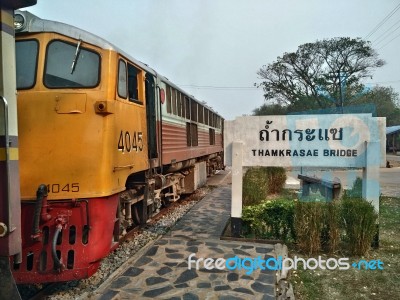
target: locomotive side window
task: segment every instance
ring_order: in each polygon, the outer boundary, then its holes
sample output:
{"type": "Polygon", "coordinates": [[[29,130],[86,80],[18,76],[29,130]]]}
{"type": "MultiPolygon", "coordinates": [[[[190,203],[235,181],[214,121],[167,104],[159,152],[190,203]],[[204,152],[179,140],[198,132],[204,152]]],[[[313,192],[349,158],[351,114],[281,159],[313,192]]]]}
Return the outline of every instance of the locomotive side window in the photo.
{"type": "Polygon", "coordinates": [[[197,102],[193,101],[191,101],[191,120],[197,122],[197,102]]]}
{"type": "Polygon", "coordinates": [[[203,123],[204,123],[204,107],[201,105],[199,105],[198,108],[198,122],[203,123]]]}
{"type": "Polygon", "coordinates": [[[178,90],[177,92],[177,102],[178,116],[180,116],[181,118],[182,114],[182,95],[178,90]]]}
{"type": "Polygon", "coordinates": [[[186,119],[190,119],[190,98],[189,98],[185,96],[185,100],[186,114],[186,119]]]}
{"type": "Polygon", "coordinates": [[[191,137],[190,130],[191,132],[190,124],[191,126],[190,122],[187,122],[186,125],[186,132],[187,142],[187,146],[191,146],[191,137]]]}
{"type": "Polygon", "coordinates": [[[191,136],[192,146],[198,146],[198,128],[197,124],[193,124],[192,122],[191,127],[191,136]]]}
{"type": "Polygon", "coordinates": [[[215,145],[215,129],[209,128],[209,141],[210,145],[215,145]]]}
{"type": "Polygon", "coordinates": [[[77,42],[77,44],[73,44],[58,40],[56,40],[49,43],[47,50],[45,69],[44,82],[45,86],[49,88],[89,88],[97,86],[99,82],[100,66],[100,56],[96,53],[90,50],[81,47],[81,41],[77,42]]]}
{"type": "Polygon", "coordinates": [[[210,111],[206,108],[204,108],[204,124],[207,125],[208,125],[208,120],[209,116],[208,118],[209,112],[210,111]]]}
{"type": "Polygon", "coordinates": [[[172,93],[171,92],[172,98],[172,112],[175,116],[177,113],[177,108],[176,97],[177,91],[175,89],[171,89],[172,93]]]}
{"type": "Polygon", "coordinates": [[[139,99],[138,82],[138,75],[140,74],[140,70],[130,64],[128,64],[128,85],[129,97],[129,101],[139,101],[142,99],[139,99]]]}
{"type": "Polygon", "coordinates": [[[198,128],[197,124],[188,122],[186,124],[187,146],[198,146],[198,128]]]}
{"type": "Polygon", "coordinates": [[[38,51],[39,43],[35,40],[26,40],[22,41],[16,41],[16,59],[17,89],[26,89],[30,88],[34,86],[36,81],[36,75],[37,65],[38,51]]]}
{"type": "Polygon", "coordinates": [[[176,94],[176,115],[179,116],[183,113],[180,112],[181,107],[179,101],[181,98],[181,94],[177,89],[176,94]]]}
{"type": "Polygon", "coordinates": [[[166,98],[167,112],[170,113],[172,112],[171,103],[171,88],[172,87],[168,86],[166,88],[166,98]]]}
{"type": "Polygon", "coordinates": [[[122,98],[127,98],[127,80],[126,63],[122,60],[119,61],[118,80],[118,95],[122,98]]]}
{"type": "Polygon", "coordinates": [[[186,114],[186,97],[183,93],[181,96],[182,106],[182,117],[185,118],[186,114]]]}
{"type": "Polygon", "coordinates": [[[209,123],[211,127],[215,127],[214,124],[214,113],[210,113],[209,118],[210,116],[209,123]]]}

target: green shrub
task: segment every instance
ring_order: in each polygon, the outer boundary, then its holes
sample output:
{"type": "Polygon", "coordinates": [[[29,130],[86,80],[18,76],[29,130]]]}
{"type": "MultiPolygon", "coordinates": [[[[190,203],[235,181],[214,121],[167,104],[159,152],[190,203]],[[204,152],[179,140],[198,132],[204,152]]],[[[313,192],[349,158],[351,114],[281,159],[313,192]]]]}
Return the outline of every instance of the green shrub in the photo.
{"type": "Polygon", "coordinates": [[[333,253],[338,250],[340,239],[341,228],[340,227],[340,206],[339,202],[335,201],[333,202],[329,202],[325,203],[324,207],[323,230],[321,239],[322,247],[328,251],[328,252],[333,253]]]}
{"type": "Polygon", "coordinates": [[[324,226],[324,218],[325,214],[324,210],[326,209],[326,203],[318,202],[297,202],[295,208],[294,220],[294,224],[296,235],[296,240],[299,251],[306,253],[309,255],[313,254],[321,250],[321,239],[322,233],[324,226]]]}
{"type": "Polygon", "coordinates": [[[248,228],[247,234],[253,235],[257,238],[276,239],[287,241],[295,238],[293,225],[294,211],[294,201],[285,199],[274,199],[276,200],[265,201],[257,205],[244,207],[242,213],[242,219],[244,222],[244,228],[248,228]]]}
{"type": "Polygon", "coordinates": [[[286,180],[287,178],[285,169],[281,167],[268,167],[264,169],[267,177],[268,190],[269,194],[277,194],[281,193],[285,185],[286,180]]]}
{"type": "Polygon", "coordinates": [[[361,198],[343,198],[342,203],[341,215],[343,222],[343,227],[345,231],[346,239],[350,252],[354,255],[364,255],[369,250],[374,237],[376,233],[376,223],[378,216],[374,209],[373,205],[369,202],[361,198]]]}
{"type": "Polygon", "coordinates": [[[243,202],[243,206],[254,205],[260,204],[264,200],[266,200],[268,195],[271,194],[279,193],[283,190],[286,179],[286,172],[284,168],[278,167],[253,167],[248,169],[244,176],[243,181],[243,192],[242,196],[243,202]]]}
{"type": "Polygon", "coordinates": [[[354,255],[364,255],[369,249],[376,232],[376,222],[378,217],[372,204],[360,198],[345,198],[340,202],[298,202],[295,207],[294,220],[297,246],[300,251],[309,255],[314,254],[324,249],[332,253],[338,250],[341,239],[341,233],[344,232],[344,236],[348,250],[354,255]]]}
{"type": "Polygon", "coordinates": [[[266,179],[264,168],[258,167],[253,167],[248,169],[244,176],[243,181],[243,193],[242,197],[243,201],[243,206],[254,205],[261,203],[261,201],[265,200],[268,194],[267,177],[266,179]]]}

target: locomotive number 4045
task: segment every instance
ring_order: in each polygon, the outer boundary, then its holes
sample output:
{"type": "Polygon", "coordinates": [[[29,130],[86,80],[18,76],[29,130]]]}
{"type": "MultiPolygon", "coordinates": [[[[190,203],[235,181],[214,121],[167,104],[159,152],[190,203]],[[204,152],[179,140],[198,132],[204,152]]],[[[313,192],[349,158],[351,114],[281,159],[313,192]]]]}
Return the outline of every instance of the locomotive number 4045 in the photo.
{"type": "Polygon", "coordinates": [[[139,152],[143,150],[143,133],[141,132],[133,132],[125,131],[121,130],[118,143],[118,150],[124,152],[129,152],[134,151],[139,152]]]}
{"type": "Polygon", "coordinates": [[[71,183],[61,184],[55,183],[57,184],[48,184],[47,187],[48,193],[56,193],[71,192],[76,193],[74,192],[79,192],[80,188],[80,184],[78,183],[71,183]]]}

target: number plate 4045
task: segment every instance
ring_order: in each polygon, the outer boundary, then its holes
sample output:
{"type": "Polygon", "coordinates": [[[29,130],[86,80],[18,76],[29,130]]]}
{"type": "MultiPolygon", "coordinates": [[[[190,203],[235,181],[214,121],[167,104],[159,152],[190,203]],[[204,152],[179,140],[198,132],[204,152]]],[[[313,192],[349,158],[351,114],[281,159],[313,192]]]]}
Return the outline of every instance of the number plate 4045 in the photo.
{"type": "Polygon", "coordinates": [[[125,131],[121,130],[118,143],[118,151],[127,152],[136,151],[134,152],[139,152],[143,151],[143,133],[134,131],[133,132],[125,131]]]}
{"type": "Polygon", "coordinates": [[[74,193],[79,192],[80,188],[80,187],[79,183],[71,183],[61,184],[55,183],[57,184],[48,184],[47,187],[48,193],[66,193],[70,192],[74,193]]]}

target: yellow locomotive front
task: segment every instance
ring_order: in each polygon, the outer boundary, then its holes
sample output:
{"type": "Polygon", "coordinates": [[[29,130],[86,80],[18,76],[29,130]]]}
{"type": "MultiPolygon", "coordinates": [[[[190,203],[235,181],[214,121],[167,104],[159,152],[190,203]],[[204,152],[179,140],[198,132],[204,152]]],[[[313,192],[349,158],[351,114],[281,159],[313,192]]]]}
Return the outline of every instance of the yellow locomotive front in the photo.
{"type": "Polygon", "coordinates": [[[97,269],[99,260],[107,254],[117,243],[119,232],[118,214],[119,192],[125,190],[129,174],[141,174],[149,169],[145,96],[145,71],[139,67],[129,63],[126,58],[111,45],[95,36],[68,25],[42,20],[26,12],[19,12],[16,16],[17,33],[16,41],[20,166],[22,206],[23,252],[22,263],[15,263],[14,275],[17,283],[45,282],[71,280],[90,276],[97,269]]]}

